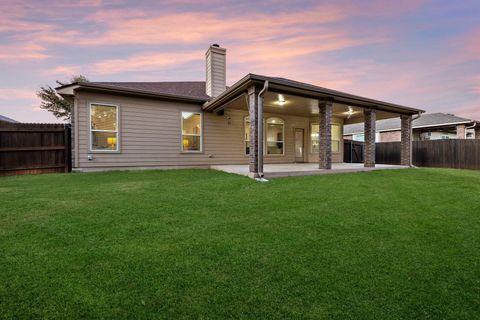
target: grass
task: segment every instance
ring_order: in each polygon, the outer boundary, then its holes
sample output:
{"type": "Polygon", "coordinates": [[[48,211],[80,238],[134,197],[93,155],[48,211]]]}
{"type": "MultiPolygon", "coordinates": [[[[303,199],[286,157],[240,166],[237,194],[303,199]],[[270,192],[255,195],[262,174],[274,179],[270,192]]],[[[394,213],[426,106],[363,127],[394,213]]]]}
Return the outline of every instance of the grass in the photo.
{"type": "Polygon", "coordinates": [[[436,169],[414,169],[279,179],[261,184],[244,177],[206,170],[120,172],[9,177],[0,179],[0,318],[100,318],[217,319],[236,318],[257,319],[300,318],[323,319],[471,319],[480,317],[480,172],[436,169]]]}

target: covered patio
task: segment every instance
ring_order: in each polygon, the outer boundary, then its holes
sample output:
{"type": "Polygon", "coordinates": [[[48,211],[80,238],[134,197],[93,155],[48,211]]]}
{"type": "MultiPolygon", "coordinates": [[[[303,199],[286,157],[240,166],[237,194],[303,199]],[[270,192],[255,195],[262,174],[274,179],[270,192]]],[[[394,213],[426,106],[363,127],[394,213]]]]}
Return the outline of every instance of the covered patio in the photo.
{"type": "Polygon", "coordinates": [[[212,166],[212,168],[246,175],[255,178],[312,174],[322,174],[335,172],[369,171],[375,169],[411,167],[411,153],[412,121],[415,116],[422,114],[423,110],[406,107],[286,79],[249,74],[215,98],[204,105],[202,110],[232,119],[244,115],[244,129],[245,157],[248,157],[248,165],[232,165],[212,166]],[[375,120],[401,117],[401,166],[375,166],[375,120]],[[363,164],[343,164],[343,125],[364,122],[365,142],[363,164]]]}
{"type": "MultiPolygon", "coordinates": [[[[410,168],[408,166],[402,166],[378,164],[374,167],[366,167],[362,164],[358,163],[333,163],[331,169],[319,169],[318,164],[314,163],[288,163],[286,164],[264,164],[264,168],[263,177],[267,179],[294,176],[321,175],[327,174],[344,173],[360,172],[377,170],[400,169],[410,168]]],[[[216,165],[209,167],[212,169],[246,176],[250,176],[250,170],[249,165],[216,165]]]]}

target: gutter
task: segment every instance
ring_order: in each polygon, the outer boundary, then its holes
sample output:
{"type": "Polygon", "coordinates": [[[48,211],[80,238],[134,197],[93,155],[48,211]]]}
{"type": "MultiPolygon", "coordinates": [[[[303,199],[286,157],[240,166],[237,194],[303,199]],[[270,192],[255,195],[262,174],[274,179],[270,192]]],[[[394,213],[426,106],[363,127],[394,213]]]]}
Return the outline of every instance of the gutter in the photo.
{"type": "Polygon", "coordinates": [[[264,154],[263,145],[264,147],[263,138],[263,107],[264,95],[267,91],[269,86],[268,80],[266,80],[263,89],[259,92],[258,99],[258,113],[257,117],[258,137],[258,144],[257,142],[258,149],[257,153],[258,159],[257,158],[258,172],[258,178],[263,179],[264,174],[263,171],[263,152],[264,154]]]}
{"type": "Polygon", "coordinates": [[[465,137],[464,137],[466,140],[467,136],[467,131],[468,129],[472,129],[476,127],[477,123],[478,122],[474,121],[472,126],[466,127],[465,130],[465,137]]]}

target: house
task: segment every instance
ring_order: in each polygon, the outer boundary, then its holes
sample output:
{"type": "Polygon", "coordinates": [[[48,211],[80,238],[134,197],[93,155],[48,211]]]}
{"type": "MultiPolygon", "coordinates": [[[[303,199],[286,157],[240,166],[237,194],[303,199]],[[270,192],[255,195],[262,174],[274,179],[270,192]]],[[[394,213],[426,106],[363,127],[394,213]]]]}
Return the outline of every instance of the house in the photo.
{"type": "Polygon", "coordinates": [[[16,123],[17,123],[19,122],[15,120],[5,116],[1,115],[0,116],[0,122],[16,123]]]}
{"type": "Polygon", "coordinates": [[[366,130],[366,150],[364,167],[371,168],[375,166],[375,124],[377,119],[401,118],[402,127],[402,165],[410,165],[410,130],[413,116],[424,111],[418,109],[372,99],[283,78],[253,74],[248,74],[230,87],[226,87],[226,49],[212,44],[206,52],[206,81],[162,82],[78,82],[56,88],[58,93],[73,103],[72,118],[73,142],[73,166],[75,170],[95,170],[102,169],[206,167],[217,165],[244,165],[250,176],[259,177],[264,175],[264,164],[312,163],[318,169],[330,170],[333,164],[343,162],[343,129],[346,124],[363,123],[366,130]]]}
{"type": "MultiPolygon", "coordinates": [[[[428,140],[451,139],[480,139],[480,122],[446,113],[432,113],[428,114],[424,114],[419,118],[413,120],[413,140],[428,140]]],[[[376,142],[392,142],[401,140],[401,124],[399,119],[394,118],[376,121],[376,142]]],[[[349,124],[344,127],[344,139],[359,141],[364,141],[364,127],[360,124],[349,124]]]]}

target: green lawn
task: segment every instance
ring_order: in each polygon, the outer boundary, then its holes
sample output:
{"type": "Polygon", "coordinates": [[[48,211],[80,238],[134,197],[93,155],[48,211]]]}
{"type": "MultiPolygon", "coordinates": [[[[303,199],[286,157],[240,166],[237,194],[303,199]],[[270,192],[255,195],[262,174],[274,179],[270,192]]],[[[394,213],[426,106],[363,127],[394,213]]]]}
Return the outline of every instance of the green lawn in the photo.
{"type": "Polygon", "coordinates": [[[411,169],[308,177],[286,178],[260,183],[244,177],[206,170],[155,171],[44,175],[0,178],[0,318],[105,318],[222,319],[229,318],[268,319],[291,318],[332,319],[472,319],[480,316],[480,172],[432,169],[411,169]]]}

